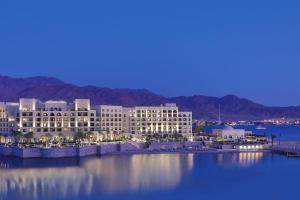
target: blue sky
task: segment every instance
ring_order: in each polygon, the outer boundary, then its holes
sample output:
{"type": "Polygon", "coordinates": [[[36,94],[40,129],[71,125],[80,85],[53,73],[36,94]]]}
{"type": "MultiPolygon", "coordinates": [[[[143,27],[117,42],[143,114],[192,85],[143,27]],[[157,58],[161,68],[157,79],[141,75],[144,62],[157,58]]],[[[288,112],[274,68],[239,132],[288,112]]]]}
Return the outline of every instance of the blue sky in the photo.
{"type": "Polygon", "coordinates": [[[234,94],[268,105],[300,105],[300,22],[300,3],[296,1],[258,0],[246,1],[230,0],[226,1],[216,0],[205,1],[193,0],[180,1],[172,0],[117,0],[63,1],[59,0],[43,1],[11,1],[0,1],[0,74],[21,77],[40,75],[54,76],[75,84],[119,88],[144,88],[166,96],[171,96],[201,94],[215,96],[234,94]]]}

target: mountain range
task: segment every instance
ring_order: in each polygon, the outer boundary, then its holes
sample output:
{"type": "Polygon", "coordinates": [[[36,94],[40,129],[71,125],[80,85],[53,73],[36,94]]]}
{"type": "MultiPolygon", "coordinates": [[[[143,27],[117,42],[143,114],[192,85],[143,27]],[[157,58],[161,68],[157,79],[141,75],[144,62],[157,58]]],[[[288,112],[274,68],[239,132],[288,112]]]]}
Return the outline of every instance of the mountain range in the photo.
{"type": "Polygon", "coordinates": [[[168,98],[154,93],[145,89],[115,89],[92,86],[80,86],[68,83],[56,78],[39,76],[26,78],[17,78],[6,76],[0,76],[0,101],[18,101],[19,98],[36,98],[43,101],[50,100],[64,100],[69,102],[73,102],[75,98],[87,98],[91,99],[92,104],[104,104],[128,106],[159,105],[166,103],[176,103],[181,110],[188,111],[192,111],[195,119],[215,120],[218,119],[219,104],[221,108],[221,114],[222,120],[254,120],[285,117],[288,118],[300,118],[300,106],[276,107],[265,106],[251,101],[251,100],[240,98],[234,95],[228,95],[220,98],[201,95],[187,96],[181,96],[168,98]]]}

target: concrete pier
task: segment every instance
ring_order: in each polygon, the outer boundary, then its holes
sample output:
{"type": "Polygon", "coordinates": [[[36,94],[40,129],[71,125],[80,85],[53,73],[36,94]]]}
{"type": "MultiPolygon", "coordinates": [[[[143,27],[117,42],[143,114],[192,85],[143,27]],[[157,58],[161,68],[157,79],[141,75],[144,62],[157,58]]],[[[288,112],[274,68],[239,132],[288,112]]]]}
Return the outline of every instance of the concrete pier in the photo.
{"type": "Polygon", "coordinates": [[[300,143],[298,142],[283,142],[279,144],[277,143],[274,145],[269,147],[269,151],[270,150],[275,153],[287,154],[285,155],[290,156],[296,156],[296,155],[300,157],[300,143]]]}

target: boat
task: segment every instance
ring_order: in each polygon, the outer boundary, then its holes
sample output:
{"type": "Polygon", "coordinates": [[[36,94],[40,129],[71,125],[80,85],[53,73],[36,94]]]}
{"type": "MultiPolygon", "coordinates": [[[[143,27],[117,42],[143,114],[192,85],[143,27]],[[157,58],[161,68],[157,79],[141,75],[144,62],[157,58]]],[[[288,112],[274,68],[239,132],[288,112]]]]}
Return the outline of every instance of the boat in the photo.
{"type": "Polygon", "coordinates": [[[263,125],[259,125],[255,128],[258,130],[266,130],[268,128],[261,126],[263,125]]]}

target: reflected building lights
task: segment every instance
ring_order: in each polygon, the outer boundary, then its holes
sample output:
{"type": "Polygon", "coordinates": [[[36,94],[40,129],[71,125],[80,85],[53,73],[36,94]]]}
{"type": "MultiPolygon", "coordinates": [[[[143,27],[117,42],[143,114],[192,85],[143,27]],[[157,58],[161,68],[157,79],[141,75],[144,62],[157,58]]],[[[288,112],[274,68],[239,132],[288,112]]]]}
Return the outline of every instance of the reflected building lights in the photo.
{"type": "Polygon", "coordinates": [[[240,153],[226,154],[218,154],[217,157],[217,163],[222,166],[234,166],[249,167],[254,165],[258,163],[261,158],[262,158],[264,154],[261,152],[238,152],[240,153]]]}
{"type": "MultiPolygon", "coordinates": [[[[75,197],[80,195],[89,196],[96,193],[104,193],[128,191],[132,192],[139,191],[149,191],[174,188],[180,183],[182,178],[193,169],[193,154],[156,154],[154,155],[111,156],[100,158],[93,158],[84,160],[80,166],[62,167],[36,168],[26,168],[10,169],[6,168],[0,169],[0,199],[9,199],[18,198],[34,200],[41,199],[53,199],[73,196],[75,197]]],[[[6,166],[3,162],[2,166],[6,166]]]]}

